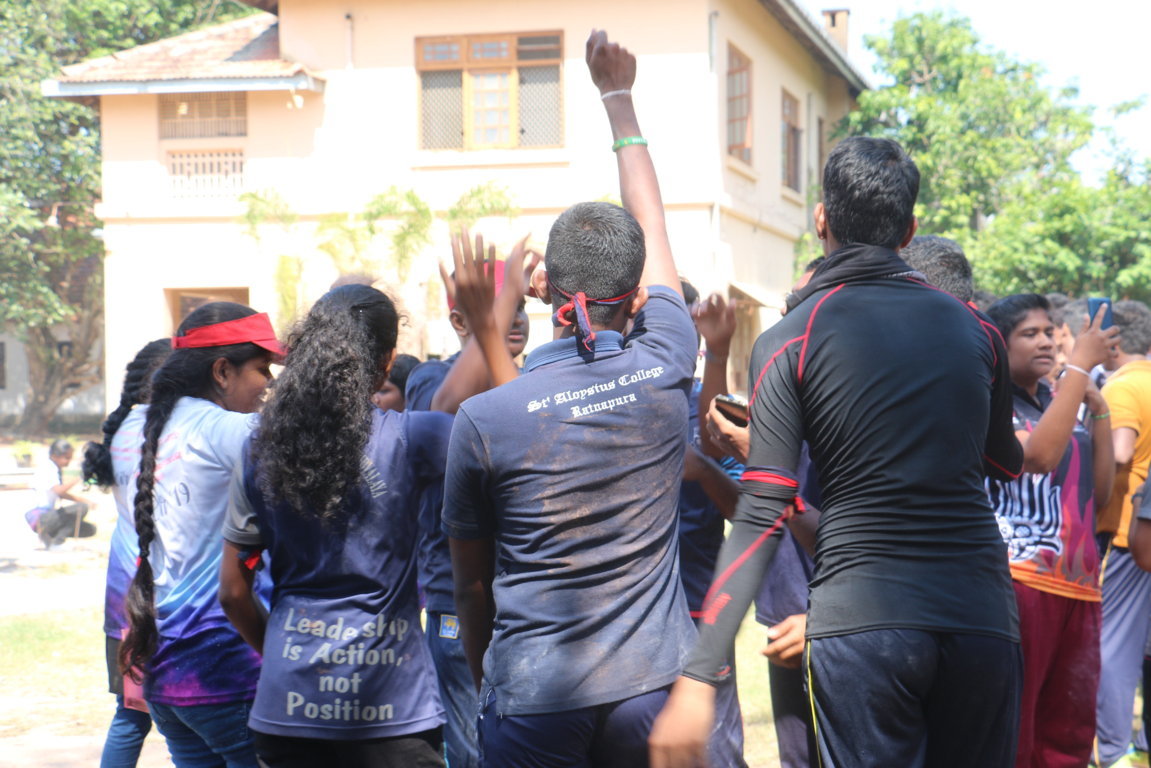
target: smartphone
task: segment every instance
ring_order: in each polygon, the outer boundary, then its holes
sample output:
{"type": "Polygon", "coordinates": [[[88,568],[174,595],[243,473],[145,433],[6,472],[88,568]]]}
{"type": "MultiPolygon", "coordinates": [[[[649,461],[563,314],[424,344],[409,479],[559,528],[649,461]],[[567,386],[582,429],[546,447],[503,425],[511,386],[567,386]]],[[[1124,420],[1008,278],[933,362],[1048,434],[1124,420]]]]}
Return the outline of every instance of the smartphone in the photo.
{"type": "Polygon", "coordinates": [[[1113,324],[1113,319],[1111,307],[1111,300],[1108,298],[1088,298],[1088,321],[1092,323],[1101,306],[1105,306],[1106,308],[1100,329],[1109,329],[1113,324]]]}
{"type": "Polygon", "coordinates": [[[720,394],[715,397],[715,403],[718,410],[727,420],[740,427],[746,428],[749,424],[748,406],[747,402],[737,395],[727,394],[720,394]]]}

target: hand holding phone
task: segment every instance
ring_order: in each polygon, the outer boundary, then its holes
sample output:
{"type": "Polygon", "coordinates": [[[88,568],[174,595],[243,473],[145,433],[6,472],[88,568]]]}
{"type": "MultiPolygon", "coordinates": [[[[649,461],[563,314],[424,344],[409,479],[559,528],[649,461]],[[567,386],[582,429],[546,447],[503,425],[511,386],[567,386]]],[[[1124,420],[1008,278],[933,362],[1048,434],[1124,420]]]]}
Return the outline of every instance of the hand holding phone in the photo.
{"type": "Polygon", "coordinates": [[[748,403],[738,396],[730,394],[719,394],[714,400],[717,410],[729,421],[737,426],[745,428],[749,425],[748,403]]]}

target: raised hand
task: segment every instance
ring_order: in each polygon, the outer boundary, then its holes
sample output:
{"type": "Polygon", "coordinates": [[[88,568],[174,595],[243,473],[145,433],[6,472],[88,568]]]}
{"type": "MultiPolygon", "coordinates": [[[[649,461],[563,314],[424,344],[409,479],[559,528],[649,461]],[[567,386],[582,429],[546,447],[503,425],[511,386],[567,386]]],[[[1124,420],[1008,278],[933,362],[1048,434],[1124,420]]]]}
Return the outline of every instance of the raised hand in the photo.
{"type": "Polygon", "coordinates": [[[456,305],[467,321],[470,331],[474,334],[495,322],[492,311],[495,298],[495,264],[496,250],[494,245],[489,246],[485,260],[483,236],[476,234],[474,250],[467,228],[463,228],[459,235],[452,235],[451,241],[453,260],[455,269],[454,290],[456,305]]]}
{"type": "Polygon", "coordinates": [[[604,30],[593,30],[587,40],[585,58],[593,82],[602,94],[622,90],[630,90],[634,82],[636,74],[636,57],[617,43],[610,43],[604,30]]]}
{"type": "Polygon", "coordinates": [[[736,329],[735,308],[734,302],[729,303],[719,293],[713,293],[705,300],[695,305],[692,311],[696,326],[707,345],[708,351],[725,357],[729,353],[730,343],[736,329]]]}
{"type": "Polygon", "coordinates": [[[1089,322],[1083,330],[1076,338],[1074,346],[1068,362],[1089,371],[1097,365],[1102,364],[1111,357],[1120,341],[1118,327],[1113,326],[1105,330],[1101,326],[1108,308],[1102,305],[1093,318],[1088,318],[1089,322]]]}

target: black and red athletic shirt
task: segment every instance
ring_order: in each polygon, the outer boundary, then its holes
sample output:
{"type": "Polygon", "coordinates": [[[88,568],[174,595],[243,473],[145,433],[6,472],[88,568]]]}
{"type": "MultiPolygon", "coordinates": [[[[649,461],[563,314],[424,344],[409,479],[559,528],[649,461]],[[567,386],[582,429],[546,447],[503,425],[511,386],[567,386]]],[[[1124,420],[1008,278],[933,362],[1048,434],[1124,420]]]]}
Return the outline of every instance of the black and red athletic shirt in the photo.
{"type": "Polygon", "coordinates": [[[699,643],[684,674],[712,683],[724,678],[728,648],[777,546],[780,529],[796,495],[796,472],[804,440],[821,477],[822,505],[806,634],[810,639],[891,627],[978,634],[1018,640],[1018,618],[1005,549],[984,488],[984,474],[1003,479],[1019,476],[1023,452],[1013,433],[1011,383],[1004,342],[989,320],[957,299],[924,283],[892,250],[854,244],[834,252],[800,295],[801,302],[756,341],[750,371],[751,451],[733,524],[705,603],[699,643]]]}

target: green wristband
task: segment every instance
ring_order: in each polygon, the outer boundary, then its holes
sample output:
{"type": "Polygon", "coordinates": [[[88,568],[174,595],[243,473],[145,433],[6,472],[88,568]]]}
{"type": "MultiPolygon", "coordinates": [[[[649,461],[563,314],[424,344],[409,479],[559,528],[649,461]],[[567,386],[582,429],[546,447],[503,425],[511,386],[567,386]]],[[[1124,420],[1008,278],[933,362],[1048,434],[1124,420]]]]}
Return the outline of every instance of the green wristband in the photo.
{"type": "Polygon", "coordinates": [[[615,141],[612,146],[612,151],[616,152],[623,147],[631,145],[641,145],[646,146],[648,143],[644,137],[640,136],[630,136],[628,137],[623,137],[615,141]]]}

